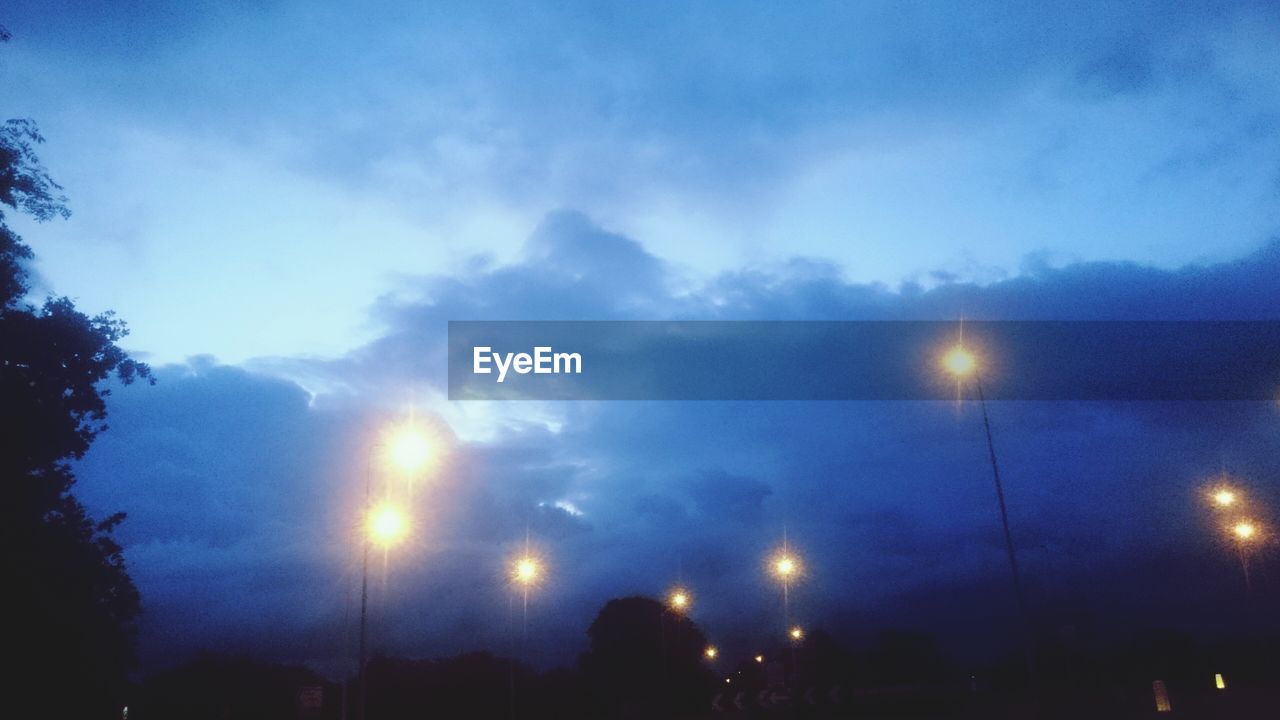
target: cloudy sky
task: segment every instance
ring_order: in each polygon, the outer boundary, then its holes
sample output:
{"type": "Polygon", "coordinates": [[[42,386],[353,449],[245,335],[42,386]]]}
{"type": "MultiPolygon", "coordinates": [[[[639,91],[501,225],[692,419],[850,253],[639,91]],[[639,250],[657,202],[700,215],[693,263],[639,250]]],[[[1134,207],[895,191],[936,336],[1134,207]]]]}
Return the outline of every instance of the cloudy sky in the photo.
{"type": "MultiPolygon", "coordinates": [[[[80,493],[97,512],[128,511],[121,534],[144,599],[143,660],[159,663],[196,647],[230,648],[338,668],[355,632],[358,498],[378,426],[411,413],[435,427],[445,457],[418,492],[413,546],[389,557],[375,596],[378,648],[425,656],[509,641],[502,561],[527,533],[550,559],[553,579],[531,603],[533,655],[545,664],[573,658],[592,613],[609,596],[659,592],[680,575],[699,592],[698,620],[745,653],[779,617],[777,593],[761,577],[760,556],[787,532],[813,570],[794,596],[800,617],[850,634],[891,624],[957,632],[1009,607],[979,418],[972,408],[932,403],[450,403],[443,398],[445,322],[463,319],[1280,319],[1280,13],[1266,3],[940,5],[936,3],[501,5],[371,4],[358,10],[305,3],[18,3],[0,18],[15,37],[0,50],[0,116],[35,118],[48,139],[41,156],[72,199],[70,221],[16,227],[37,251],[40,292],[72,295],[86,311],[115,309],[134,329],[125,345],[158,368],[159,384],[113,395],[110,429],[80,466],[80,493]]],[[[999,403],[993,410],[1016,533],[1045,622],[1091,627],[1133,611],[1175,623],[1206,597],[1167,598],[1191,567],[1235,581],[1195,500],[1204,478],[1227,467],[1279,508],[1280,412],[1269,404],[999,403]]]]}

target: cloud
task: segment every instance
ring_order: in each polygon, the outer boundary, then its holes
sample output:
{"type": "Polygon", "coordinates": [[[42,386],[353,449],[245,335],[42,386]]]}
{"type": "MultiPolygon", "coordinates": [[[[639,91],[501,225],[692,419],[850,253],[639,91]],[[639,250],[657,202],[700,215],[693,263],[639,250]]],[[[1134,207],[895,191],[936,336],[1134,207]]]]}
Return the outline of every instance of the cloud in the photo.
{"type": "MultiPolygon", "coordinates": [[[[111,428],[79,466],[80,492],[96,512],[129,511],[120,533],[146,605],[144,651],[149,663],[165,663],[199,645],[247,651],[342,672],[351,654],[361,494],[380,422],[403,415],[406,388],[414,388],[419,417],[439,429],[444,460],[428,480],[413,487],[413,541],[375,562],[376,647],[393,653],[435,655],[482,646],[502,649],[509,638],[506,562],[528,537],[547,559],[550,579],[532,598],[531,658],[543,664],[572,660],[591,615],[607,598],[634,593],[658,594],[682,575],[698,595],[699,621],[728,646],[756,644],[781,610],[759,561],[787,533],[811,572],[792,592],[793,612],[812,623],[922,624],[926,610],[937,627],[987,620],[992,592],[1001,593],[1004,564],[980,422],[972,407],[933,403],[449,403],[442,400],[444,328],[448,318],[754,318],[871,319],[981,317],[1056,318],[1273,318],[1280,291],[1280,244],[1269,245],[1235,262],[1165,271],[1124,263],[1088,263],[1041,269],[986,286],[958,283],[900,289],[845,282],[834,264],[807,260],[726,273],[697,286],[624,235],[601,228],[579,213],[558,213],[537,227],[516,263],[476,262],[463,274],[419,278],[413,296],[386,297],[375,307],[383,336],[356,352],[334,359],[283,358],[240,369],[201,359],[160,369],[157,387],[123,389],[111,396],[111,428]],[[944,609],[928,599],[941,592],[955,599],[944,609]]],[[[1123,568],[1190,555],[1215,542],[1196,505],[1199,485],[1224,464],[1274,504],[1262,480],[1277,473],[1276,407],[1257,403],[995,403],[991,413],[1016,536],[1033,596],[1049,600],[1099,576],[1116,578],[1137,608],[1183,582],[1172,576],[1125,586],[1123,568]]],[[[1222,571],[1201,554],[1196,572],[1222,571]]]]}

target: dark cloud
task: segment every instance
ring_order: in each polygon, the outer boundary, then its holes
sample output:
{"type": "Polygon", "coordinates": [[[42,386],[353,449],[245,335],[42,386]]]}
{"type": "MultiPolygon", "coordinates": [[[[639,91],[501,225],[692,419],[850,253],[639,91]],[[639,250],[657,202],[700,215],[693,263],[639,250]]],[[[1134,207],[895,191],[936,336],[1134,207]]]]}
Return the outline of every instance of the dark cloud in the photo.
{"type": "MultiPolygon", "coordinates": [[[[449,454],[432,478],[414,491],[415,539],[376,568],[376,647],[404,654],[431,655],[509,642],[509,602],[504,562],[529,539],[548,559],[551,580],[533,597],[531,643],[538,663],[567,662],[582,648],[583,631],[595,610],[611,596],[661,592],[681,576],[697,591],[699,621],[728,646],[754,644],[779,616],[778,595],[762,574],[761,558],[787,534],[810,571],[792,592],[793,613],[813,624],[889,623],[961,627],[989,621],[1008,588],[981,425],[973,407],[944,403],[672,403],[453,405],[428,399],[449,454]],[[453,437],[447,423],[479,423],[487,432],[453,437]]],[[[1039,269],[987,286],[950,283],[907,291],[841,281],[837,269],[815,260],[724,274],[699,287],[672,290],[674,271],[630,239],[569,212],[547,218],[515,265],[479,263],[462,276],[422,278],[420,300],[383,300],[376,309],[384,337],[342,359],[265,361],[254,371],[199,360],[162,369],[156,388],[131,388],[112,395],[110,430],[80,466],[81,490],[93,509],[129,511],[122,535],[147,608],[143,650],[153,664],[200,645],[252,651],[341,671],[351,656],[357,550],[355,523],[375,427],[402,407],[404,387],[419,387],[432,399],[443,389],[445,322],[453,318],[955,318],[1274,318],[1280,297],[1280,243],[1233,262],[1161,271],[1129,264],[1091,263],[1039,269]]],[[[1030,585],[1047,608],[1083,585],[1113,583],[1118,618],[1186,583],[1184,577],[1150,571],[1187,557],[1187,572],[1218,572],[1214,529],[1201,519],[1197,493],[1205,478],[1226,466],[1275,507],[1280,502],[1268,480],[1280,473],[1279,407],[1263,403],[994,403],[992,417],[1013,523],[1030,585]]]]}

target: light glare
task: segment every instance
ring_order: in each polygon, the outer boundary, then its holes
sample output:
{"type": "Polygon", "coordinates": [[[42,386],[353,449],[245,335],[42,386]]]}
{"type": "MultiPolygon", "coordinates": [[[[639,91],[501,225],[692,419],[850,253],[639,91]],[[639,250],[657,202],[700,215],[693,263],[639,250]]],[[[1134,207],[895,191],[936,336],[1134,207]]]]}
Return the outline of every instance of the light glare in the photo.
{"type": "Polygon", "coordinates": [[[948,372],[957,377],[964,377],[972,373],[977,368],[977,361],[973,354],[962,345],[957,344],[948,351],[943,359],[943,366],[948,372]]]}
{"type": "Polygon", "coordinates": [[[1248,541],[1255,537],[1257,533],[1257,528],[1255,524],[1249,521],[1242,521],[1237,523],[1232,527],[1232,531],[1239,541],[1248,541]]]}
{"type": "Polygon", "coordinates": [[[388,455],[394,465],[405,472],[411,472],[421,469],[427,462],[431,455],[431,445],[426,436],[421,429],[414,425],[405,425],[396,429],[388,442],[388,455]]]}
{"type": "Polygon", "coordinates": [[[788,552],[784,551],[775,557],[772,563],[772,570],[779,578],[785,581],[795,577],[798,573],[800,568],[799,561],[796,557],[788,552]]]}
{"type": "Polygon", "coordinates": [[[384,547],[388,547],[397,543],[404,538],[408,531],[408,521],[404,514],[394,506],[387,503],[374,509],[369,515],[367,528],[370,540],[384,547]]]}
{"type": "Polygon", "coordinates": [[[530,585],[536,581],[540,574],[540,567],[536,559],[530,556],[524,556],[517,560],[515,564],[513,575],[515,581],[520,584],[526,586],[530,585]]]}

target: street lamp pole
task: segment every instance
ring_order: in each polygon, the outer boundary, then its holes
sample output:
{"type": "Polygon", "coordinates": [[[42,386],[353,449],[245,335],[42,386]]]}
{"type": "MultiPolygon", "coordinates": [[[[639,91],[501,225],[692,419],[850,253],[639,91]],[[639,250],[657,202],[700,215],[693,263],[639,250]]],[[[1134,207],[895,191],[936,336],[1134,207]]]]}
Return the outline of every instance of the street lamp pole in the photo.
{"type": "Polygon", "coordinates": [[[373,464],[376,451],[383,449],[390,451],[391,458],[403,471],[412,472],[427,461],[431,449],[425,437],[411,423],[398,428],[388,440],[376,443],[370,448],[366,468],[366,490],[364,504],[363,544],[359,650],[358,665],[359,703],[358,720],[365,720],[368,690],[367,684],[368,586],[370,546],[376,542],[386,548],[401,540],[408,530],[409,523],[402,511],[391,504],[389,496],[377,509],[372,501],[373,464]]]}
{"type": "MultiPolygon", "coordinates": [[[[359,708],[358,720],[365,720],[367,688],[367,680],[365,675],[366,665],[367,630],[368,580],[368,572],[371,538],[367,528],[362,528],[363,544],[362,578],[358,662],[359,708]]],[[[372,511],[371,496],[373,455],[379,444],[370,449],[366,471],[366,490],[363,516],[367,519],[372,511]]]]}
{"type": "Polygon", "coordinates": [[[1033,654],[1030,646],[1028,612],[1013,540],[1010,528],[1002,483],[980,373],[975,373],[975,383],[980,403],[996,494],[997,498],[1009,565],[1019,611],[1020,631],[1029,682],[1034,686],[1035,670],[1033,654]]]}

